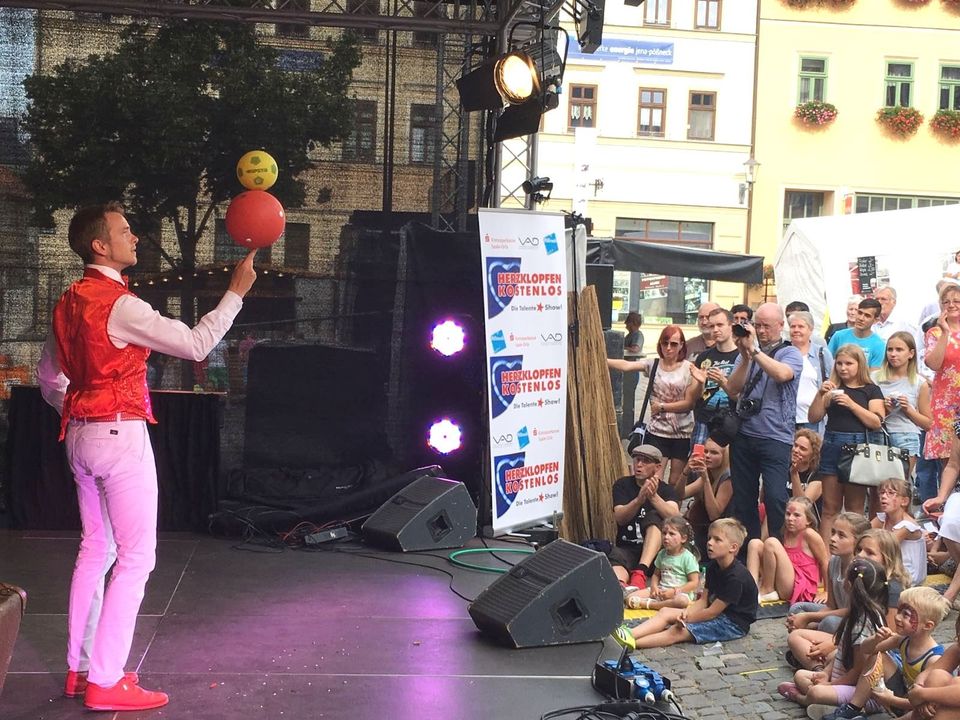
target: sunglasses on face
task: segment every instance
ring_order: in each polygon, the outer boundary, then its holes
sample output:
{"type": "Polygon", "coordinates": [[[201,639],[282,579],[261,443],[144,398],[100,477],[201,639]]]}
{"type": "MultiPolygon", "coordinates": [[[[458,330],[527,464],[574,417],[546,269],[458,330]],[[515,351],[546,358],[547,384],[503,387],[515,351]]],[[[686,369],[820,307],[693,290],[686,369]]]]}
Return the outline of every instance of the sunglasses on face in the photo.
{"type": "Polygon", "coordinates": [[[667,341],[665,340],[660,343],[662,347],[680,347],[682,342],[676,341],[667,341]]]}

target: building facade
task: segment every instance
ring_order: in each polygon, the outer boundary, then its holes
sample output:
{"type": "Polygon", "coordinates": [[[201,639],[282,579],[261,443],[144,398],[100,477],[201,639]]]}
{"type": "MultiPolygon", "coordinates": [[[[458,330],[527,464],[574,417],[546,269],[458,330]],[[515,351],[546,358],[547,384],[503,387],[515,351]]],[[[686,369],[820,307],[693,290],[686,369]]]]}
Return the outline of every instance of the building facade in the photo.
{"type": "MultiPolygon", "coordinates": [[[[648,0],[638,8],[617,1],[606,4],[603,44],[595,54],[581,54],[572,39],[559,108],[545,114],[539,139],[537,174],[549,176],[555,184],[551,200],[543,209],[576,209],[593,220],[595,236],[662,242],[736,253],[745,252],[748,202],[744,164],[750,156],[757,4],[754,0],[648,0]]],[[[742,301],[743,287],[739,284],[641,274],[618,273],[615,279],[614,321],[630,310],[641,310],[647,323],[695,323],[697,305],[708,297],[726,306],[742,301]]]]}
{"type": "MultiPolygon", "coordinates": [[[[938,111],[960,111],[960,15],[939,0],[911,3],[888,0],[787,4],[778,0],[763,0],[760,10],[755,155],[760,165],[754,189],[749,251],[772,260],[786,227],[792,218],[920,207],[959,201],[956,167],[960,154],[957,139],[936,131],[930,122],[938,111]],[[907,132],[917,117],[903,108],[913,108],[924,118],[915,132],[907,132]],[[837,109],[819,113],[812,103],[828,103],[837,109]],[[877,119],[880,114],[902,118],[887,125],[877,119]]],[[[904,239],[921,245],[922,238],[904,239]]]]}

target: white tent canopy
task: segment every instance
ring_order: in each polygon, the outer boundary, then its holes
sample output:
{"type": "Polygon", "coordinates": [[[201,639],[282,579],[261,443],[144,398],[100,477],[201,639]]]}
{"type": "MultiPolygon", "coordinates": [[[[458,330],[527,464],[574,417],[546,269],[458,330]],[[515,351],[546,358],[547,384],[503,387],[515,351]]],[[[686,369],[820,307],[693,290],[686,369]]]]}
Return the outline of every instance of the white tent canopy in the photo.
{"type": "Polygon", "coordinates": [[[924,208],[793,220],[785,232],[774,263],[776,286],[781,305],[796,300],[807,302],[820,328],[826,314],[831,322],[845,321],[847,299],[855,292],[858,258],[875,259],[877,286],[890,285],[897,291],[898,302],[895,313],[915,325],[924,306],[936,300],[936,284],[960,247],[960,204],[924,208]]]}

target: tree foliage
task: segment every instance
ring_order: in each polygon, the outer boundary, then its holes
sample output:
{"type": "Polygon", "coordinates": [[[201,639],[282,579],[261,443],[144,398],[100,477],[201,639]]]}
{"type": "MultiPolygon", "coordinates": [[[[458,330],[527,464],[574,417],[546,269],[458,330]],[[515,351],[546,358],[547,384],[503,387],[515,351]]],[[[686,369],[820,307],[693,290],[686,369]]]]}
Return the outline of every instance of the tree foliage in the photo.
{"type": "MultiPolygon", "coordinates": [[[[181,257],[167,259],[188,274],[196,265],[196,245],[215,207],[242,190],[235,176],[236,160],[249,149],[264,148],[277,160],[280,176],[272,191],[287,208],[303,206],[306,192],[301,176],[311,165],[309,150],[346,137],[352,123],[347,89],[360,58],[357,41],[348,33],[328,43],[313,69],[294,71],[283,69],[279,50],[262,43],[249,23],[174,21],[159,27],[134,23],[125,29],[116,52],[64,62],[47,75],[34,75],[24,82],[30,104],[25,122],[34,151],[24,179],[34,196],[37,219],[48,224],[53,210],[120,198],[140,221],[169,219],[176,231],[181,257]]],[[[192,306],[192,296],[184,308],[185,321],[192,306]]]]}

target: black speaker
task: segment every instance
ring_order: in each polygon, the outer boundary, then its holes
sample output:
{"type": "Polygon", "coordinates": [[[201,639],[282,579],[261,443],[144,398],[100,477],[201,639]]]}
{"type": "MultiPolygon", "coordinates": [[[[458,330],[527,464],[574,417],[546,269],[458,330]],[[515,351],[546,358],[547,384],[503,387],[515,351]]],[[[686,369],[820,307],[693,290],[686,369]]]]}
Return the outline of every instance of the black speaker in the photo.
{"type": "Polygon", "coordinates": [[[614,266],[606,264],[586,264],[586,284],[595,286],[602,326],[603,330],[609,330],[612,325],[612,310],[614,266]]]}
{"type": "Polygon", "coordinates": [[[464,484],[440,477],[421,477],[408,485],[385,502],[362,526],[363,539],[368,543],[389,549],[403,552],[446,548],[459,548],[476,535],[477,510],[464,484]]]}
{"type": "Polygon", "coordinates": [[[516,648],[576,643],[600,640],[612,632],[623,621],[623,597],[620,585],[607,558],[602,554],[562,540],[556,540],[520,562],[490,585],[469,607],[469,613],[477,628],[501,644],[516,648]]]}

